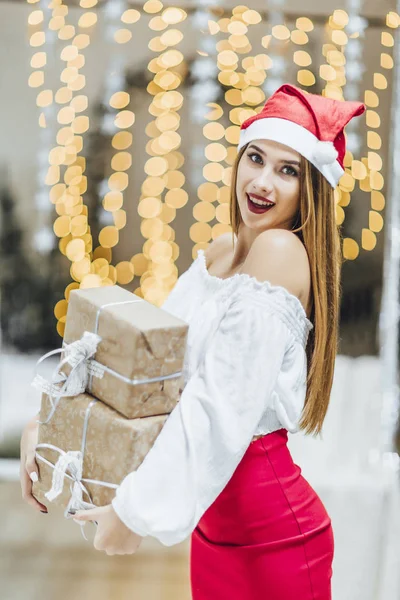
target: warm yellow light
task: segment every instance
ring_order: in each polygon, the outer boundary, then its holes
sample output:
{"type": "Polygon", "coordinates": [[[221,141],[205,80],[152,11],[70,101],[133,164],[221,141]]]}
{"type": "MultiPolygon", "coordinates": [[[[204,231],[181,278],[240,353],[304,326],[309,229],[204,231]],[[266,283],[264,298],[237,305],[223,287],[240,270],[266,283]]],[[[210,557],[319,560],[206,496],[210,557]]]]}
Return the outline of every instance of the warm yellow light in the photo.
{"type": "Polygon", "coordinates": [[[208,23],[208,29],[210,34],[213,35],[219,33],[220,29],[220,28],[219,24],[212,20],[209,20],[208,23]]]}
{"type": "Polygon", "coordinates": [[[375,171],[371,171],[370,176],[370,185],[372,190],[376,190],[379,191],[383,189],[384,185],[384,178],[380,172],[375,171]]]}
{"type": "Polygon", "coordinates": [[[199,202],[193,206],[193,215],[196,221],[203,222],[208,222],[212,221],[215,217],[215,207],[212,203],[208,202],[199,202]]]}
{"type": "Polygon", "coordinates": [[[29,76],[28,83],[29,87],[35,88],[38,87],[42,86],[44,83],[44,72],[42,71],[36,71],[32,73],[31,72],[30,78],[29,76]]]}
{"type": "Polygon", "coordinates": [[[125,190],[128,186],[129,181],[128,176],[125,172],[115,172],[109,177],[108,182],[109,189],[112,191],[121,191],[125,190]]]}
{"type": "Polygon", "coordinates": [[[312,60],[310,55],[308,52],[302,51],[295,51],[293,57],[293,62],[299,66],[300,66],[304,67],[309,66],[312,64],[312,60]]]}
{"type": "Polygon", "coordinates": [[[225,99],[227,103],[233,106],[240,106],[243,102],[243,98],[241,90],[235,89],[230,89],[225,92],[225,99]]]}
{"type": "Polygon", "coordinates": [[[75,27],[71,25],[65,25],[59,30],[58,34],[58,38],[62,40],[68,40],[74,37],[75,33],[75,27]]]}
{"type": "Polygon", "coordinates": [[[206,124],[203,128],[203,133],[206,138],[210,140],[216,141],[219,140],[224,137],[225,133],[225,129],[222,124],[213,122],[206,124]]]}
{"type": "Polygon", "coordinates": [[[133,140],[133,136],[130,132],[122,131],[115,134],[112,140],[112,147],[118,150],[124,150],[128,148],[132,145],[133,140]]]}
{"type": "Polygon", "coordinates": [[[74,109],[75,113],[83,112],[83,111],[87,110],[88,106],[88,97],[85,95],[78,95],[73,98],[70,105],[74,109]]]}
{"type": "Polygon", "coordinates": [[[371,110],[367,110],[366,113],[366,123],[368,127],[373,128],[379,128],[381,124],[381,120],[379,114],[375,111],[371,110]]]}
{"type": "Polygon", "coordinates": [[[159,157],[153,157],[146,161],[144,169],[147,175],[154,176],[158,177],[163,175],[168,169],[168,163],[165,158],[159,157]]]}
{"type": "Polygon", "coordinates": [[[66,87],[63,87],[58,89],[55,96],[55,101],[59,104],[64,104],[71,101],[72,97],[72,91],[66,87]]]}
{"type": "Polygon", "coordinates": [[[122,261],[116,265],[117,277],[117,282],[121,285],[125,285],[129,283],[133,280],[134,276],[134,268],[133,264],[129,261],[122,261]]]}
{"type": "Polygon", "coordinates": [[[334,24],[341,28],[343,28],[347,25],[349,21],[349,17],[346,11],[338,9],[334,11],[332,16],[332,20],[334,24]]]}
{"type": "Polygon", "coordinates": [[[89,128],[89,117],[87,116],[79,116],[74,119],[71,126],[74,133],[79,134],[86,132],[89,128]]]}
{"type": "Polygon", "coordinates": [[[120,209],[123,205],[123,194],[119,191],[110,191],[105,195],[102,203],[105,210],[112,212],[120,209]]]}
{"type": "Polygon", "coordinates": [[[327,62],[334,67],[341,67],[345,65],[346,64],[346,60],[345,56],[342,52],[335,50],[331,50],[327,52],[327,62]]]}
{"type": "Polygon", "coordinates": [[[348,39],[347,35],[344,31],[340,30],[333,30],[331,36],[332,34],[332,40],[335,44],[343,46],[347,44],[348,43],[348,39]]]}
{"type": "Polygon", "coordinates": [[[291,32],[291,41],[295,44],[300,45],[304,45],[308,43],[309,39],[307,33],[304,31],[299,30],[295,30],[291,32]]]}
{"type": "Polygon", "coordinates": [[[386,19],[386,25],[389,27],[394,28],[398,28],[400,24],[400,18],[399,14],[393,11],[391,11],[387,14],[386,19]]]}
{"type": "Polygon", "coordinates": [[[290,37],[290,32],[288,28],[286,26],[282,25],[277,25],[272,28],[272,35],[277,39],[283,41],[288,40],[290,37]]]}
{"type": "Polygon", "coordinates": [[[209,163],[203,167],[203,175],[206,180],[212,182],[217,182],[222,180],[224,169],[222,165],[218,163],[209,163]]]}
{"type": "Polygon", "coordinates": [[[352,192],[354,189],[355,185],[355,181],[353,177],[350,173],[346,171],[342,176],[339,182],[339,185],[341,189],[347,192],[352,192]]]}
{"type": "Polygon", "coordinates": [[[242,18],[244,22],[248,24],[255,25],[261,22],[262,18],[260,14],[255,10],[247,10],[242,13],[242,18]]]}
{"type": "Polygon", "coordinates": [[[162,207],[161,202],[159,198],[151,197],[146,197],[139,202],[138,209],[138,214],[143,218],[149,219],[157,217],[161,213],[162,207]]]}
{"type": "Polygon", "coordinates": [[[160,37],[160,41],[162,45],[168,46],[172,46],[177,44],[181,42],[183,38],[183,33],[180,31],[176,29],[170,29],[162,34],[160,37]]]}
{"type": "Polygon", "coordinates": [[[301,17],[296,20],[296,25],[297,29],[307,32],[311,32],[314,28],[314,25],[310,19],[306,17],[301,17]]]}
{"type": "Polygon", "coordinates": [[[157,0],[148,0],[148,1],[144,3],[143,8],[144,11],[150,14],[153,14],[158,12],[163,9],[163,4],[161,1],[157,0]]]}
{"type": "Polygon", "coordinates": [[[92,8],[98,4],[98,0],[80,0],[80,6],[83,8],[87,9],[92,8]]]}
{"type": "Polygon", "coordinates": [[[394,63],[393,59],[389,54],[385,53],[381,53],[381,57],[380,61],[381,67],[387,69],[391,69],[394,67],[394,63]]]}
{"type": "Polygon", "coordinates": [[[86,34],[78,34],[74,39],[72,43],[74,45],[80,50],[86,48],[90,43],[90,37],[86,34]]]}
{"type": "Polygon", "coordinates": [[[121,17],[121,21],[126,24],[133,24],[137,22],[140,18],[140,13],[138,10],[134,9],[128,9],[123,13],[121,17]]]}
{"type": "Polygon", "coordinates": [[[211,143],[206,146],[205,150],[205,154],[206,158],[210,161],[221,162],[226,158],[227,154],[227,149],[220,143],[211,143]]]}
{"type": "Polygon", "coordinates": [[[369,212],[369,229],[374,232],[380,232],[383,228],[384,222],[382,217],[379,213],[372,210],[370,211],[369,212]]]}
{"type": "Polygon", "coordinates": [[[374,85],[375,88],[380,89],[382,90],[387,88],[388,84],[386,77],[383,74],[379,73],[374,73],[373,79],[374,85]]]}
{"type": "Polygon", "coordinates": [[[49,29],[55,31],[60,30],[65,24],[65,20],[63,16],[57,16],[50,19],[48,26],[49,29]]]}
{"type": "Polygon", "coordinates": [[[31,25],[37,25],[43,22],[44,17],[43,12],[42,10],[36,10],[31,13],[28,18],[28,23],[31,25]]]}
{"type": "Polygon", "coordinates": [[[379,106],[379,97],[374,91],[368,90],[365,91],[364,100],[365,104],[370,107],[374,108],[379,106]]]}
{"type": "Polygon", "coordinates": [[[356,241],[351,238],[344,238],[343,243],[343,257],[348,260],[355,260],[359,254],[359,247],[356,241]]]}
{"type": "Polygon", "coordinates": [[[130,30],[123,28],[125,29],[120,29],[115,32],[114,37],[115,41],[120,44],[122,44],[126,43],[130,41],[132,37],[132,33],[130,30]]]}
{"type": "Polygon", "coordinates": [[[119,238],[119,233],[118,229],[114,226],[106,226],[100,231],[99,236],[99,242],[103,247],[108,248],[114,247],[118,244],[119,238]]]}
{"type": "Polygon", "coordinates": [[[312,86],[315,84],[316,80],[314,75],[311,71],[303,69],[304,70],[299,70],[297,74],[297,80],[301,85],[308,86],[312,86]]]}
{"type": "Polygon", "coordinates": [[[175,50],[168,50],[162,54],[158,60],[159,64],[160,64],[165,68],[170,68],[178,66],[184,59],[182,52],[175,50]]]}
{"type": "Polygon", "coordinates": [[[187,15],[185,11],[179,8],[173,7],[169,7],[163,11],[161,17],[164,22],[169,25],[174,25],[179,23],[186,19],[187,15]]]}
{"type": "Polygon", "coordinates": [[[352,175],[355,179],[360,180],[364,180],[367,175],[367,171],[366,167],[361,161],[355,160],[352,163],[351,167],[352,171],[352,175]]]}
{"type": "Polygon", "coordinates": [[[134,124],[135,120],[135,114],[131,111],[127,110],[123,110],[117,114],[115,119],[114,122],[115,126],[121,129],[127,128],[132,126],[134,124]]]}
{"type": "Polygon", "coordinates": [[[246,35],[248,31],[248,28],[245,23],[244,23],[240,21],[231,21],[228,25],[228,30],[230,34],[235,35],[246,35]]]}
{"type": "Polygon", "coordinates": [[[97,14],[93,12],[88,12],[86,13],[85,13],[80,17],[78,22],[78,26],[82,28],[88,28],[94,26],[97,22],[97,14]]]}
{"type": "Polygon", "coordinates": [[[379,171],[382,169],[383,163],[382,159],[380,155],[374,152],[368,152],[368,159],[367,157],[368,164],[368,168],[371,170],[379,171]]]}
{"type": "Polygon", "coordinates": [[[148,25],[149,28],[154,31],[161,31],[167,28],[168,24],[159,16],[155,17],[153,17],[150,21],[148,25]]]}
{"type": "Polygon", "coordinates": [[[70,261],[79,261],[83,259],[85,254],[85,244],[83,240],[79,238],[70,241],[66,248],[66,254],[70,261]]]}
{"type": "Polygon", "coordinates": [[[394,39],[393,35],[388,32],[382,32],[381,37],[381,44],[384,46],[389,47],[393,47],[394,45],[394,39]]]}
{"type": "Polygon", "coordinates": [[[375,248],[377,241],[376,235],[371,230],[364,228],[362,229],[361,244],[363,249],[369,251],[373,250],[375,248]]]}
{"type": "Polygon", "coordinates": [[[377,211],[381,211],[384,209],[385,205],[385,198],[383,194],[379,191],[372,191],[371,194],[371,207],[372,209],[377,211]]]}
{"type": "Polygon", "coordinates": [[[130,94],[126,92],[120,91],[121,92],[117,92],[112,95],[109,101],[110,106],[116,109],[120,109],[124,108],[129,104],[130,100],[130,94]]]}
{"type": "Polygon", "coordinates": [[[165,197],[165,203],[169,206],[176,209],[180,209],[187,204],[189,198],[187,193],[185,190],[178,188],[173,188],[168,191],[165,197]]]}
{"type": "Polygon", "coordinates": [[[58,111],[57,119],[58,123],[63,124],[70,124],[73,120],[75,116],[75,112],[73,108],[69,107],[64,107],[58,111]]]}
{"type": "Polygon", "coordinates": [[[35,33],[30,37],[30,45],[33,47],[37,47],[41,46],[45,44],[45,34],[46,33],[39,31],[35,33]]]}

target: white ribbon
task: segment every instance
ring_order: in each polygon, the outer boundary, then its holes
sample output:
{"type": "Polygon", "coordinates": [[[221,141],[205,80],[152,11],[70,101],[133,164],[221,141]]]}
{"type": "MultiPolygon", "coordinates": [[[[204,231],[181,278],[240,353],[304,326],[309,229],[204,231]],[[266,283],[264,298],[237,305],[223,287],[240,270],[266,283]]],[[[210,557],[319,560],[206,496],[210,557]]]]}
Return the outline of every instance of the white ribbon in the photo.
{"type": "MultiPolygon", "coordinates": [[[[70,490],[71,494],[69,501],[64,512],[64,517],[68,519],[72,518],[76,510],[85,510],[97,507],[93,502],[89,492],[83,482],[95,484],[106,487],[117,489],[118,485],[107,482],[82,478],[83,460],[83,451],[65,451],[58,447],[50,444],[38,444],[36,448],[44,447],[58,452],[60,455],[55,465],[43,457],[36,451],[36,458],[43,462],[53,469],[52,482],[51,488],[45,493],[45,497],[51,502],[53,501],[62,493],[65,479],[67,478],[71,480],[70,490]],[[89,501],[83,499],[84,493],[89,501]]],[[[81,532],[85,540],[87,540],[84,531],[85,522],[77,522],[81,527],[81,532]]]]}
{"type": "Polygon", "coordinates": [[[88,360],[95,355],[98,345],[102,338],[95,333],[84,331],[82,338],[66,346],[47,353],[38,360],[35,367],[35,371],[39,364],[49,357],[58,353],[65,352],[65,358],[61,361],[53,372],[51,382],[49,382],[36,373],[31,385],[37,389],[44,391],[48,394],[51,407],[50,413],[45,421],[39,421],[40,424],[48,423],[54,413],[61,398],[67,396],[76,396],[84,392],[87,388],[90,374],[88,367],[88,360]],[[61,370],[66,363],[71,365],[72,369],[68,376],[61,370]]]}
{"type": "Polygon", "coordinates": [[[54,466],[52,478],[52,486],[50,490],[45,493],[45,497],[51,502],[59,496],[62,492],[66,470],[69,469],[71,476],[75,479],[75,483],[81,481],[82,477],[82,473],[83,459],[81,451],[68,451],[61,454],[54,466]]]}

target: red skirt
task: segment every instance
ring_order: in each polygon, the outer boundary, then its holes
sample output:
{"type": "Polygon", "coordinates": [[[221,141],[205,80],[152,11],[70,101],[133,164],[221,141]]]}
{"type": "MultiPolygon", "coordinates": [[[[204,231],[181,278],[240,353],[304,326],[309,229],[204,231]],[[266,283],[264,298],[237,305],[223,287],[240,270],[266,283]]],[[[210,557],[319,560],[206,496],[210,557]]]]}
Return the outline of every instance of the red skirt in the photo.
{"type": "Polygon", "coordinates": [[[225,488],[204,514],[192,534],[190,542],[190,576],[193,600],[331,600],[331,583],[334,542],[331,520],[321,500],[315,491],[302,476],[300,467],[294,463],[287,445],[288,433],[286,429],[280,429],[252,442],[225,488]]]}

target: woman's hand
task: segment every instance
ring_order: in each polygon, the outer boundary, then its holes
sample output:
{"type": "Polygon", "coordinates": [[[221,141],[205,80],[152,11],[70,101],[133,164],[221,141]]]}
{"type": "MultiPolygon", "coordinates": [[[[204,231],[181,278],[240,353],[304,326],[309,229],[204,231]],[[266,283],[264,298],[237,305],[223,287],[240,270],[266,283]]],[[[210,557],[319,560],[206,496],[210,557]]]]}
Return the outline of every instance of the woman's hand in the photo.
{"type": "Polygon", "coordinates": [[[38,439],[38,425],[37,420],[38,416],[35,416],[25,427],[22,434],[20,444],[20,480],[22,495],[23,499],[38,511],[48,513],[46,506],[40,503],[32,494],[32,481],[37,481],[39,475],[38,468],[35,457],[35,452],[38,439]]]}
{"type": "Polygon", "coordinates": [[[77,511],[74,516],[74,520],[79,522],[92,521],[97,521],[97,529],[94,541],[94,549],[105,552],[109,555],[115,555],[134,554],[137,550],[143,538],[128,528],[120,519],[114,510],[111,504],[86,510],[77,511]]]}

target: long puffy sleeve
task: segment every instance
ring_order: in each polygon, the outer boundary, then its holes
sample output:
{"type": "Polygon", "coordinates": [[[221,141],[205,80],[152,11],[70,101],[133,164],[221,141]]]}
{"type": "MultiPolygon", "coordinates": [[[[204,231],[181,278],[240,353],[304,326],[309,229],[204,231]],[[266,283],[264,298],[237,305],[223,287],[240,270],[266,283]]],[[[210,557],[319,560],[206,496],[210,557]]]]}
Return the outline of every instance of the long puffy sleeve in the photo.
{"type": "Polygon", "coordinates": [[[181,542],[194,530],[201,517],[225,487],[242,458],[251,441],[263,412],[273,402],[272,393],[282,366],[286,350],[292,345],[293,335],[285,320],[264,292],[254,296],[240,295],[231,301],[215,332],[207,343],[207,349],[197,368],[186,383],[178,403],[169,416],[154,444],[137,470],[127,475],[121,483],[112,502],[114,510],[127,527],[139,535],[156,537],[163,545],[170,546],[181,542]]]}

